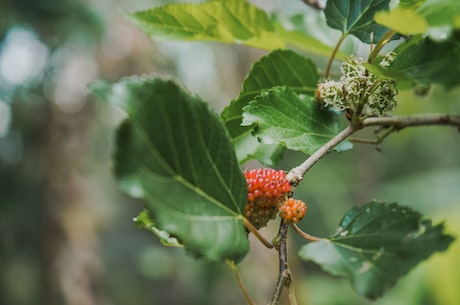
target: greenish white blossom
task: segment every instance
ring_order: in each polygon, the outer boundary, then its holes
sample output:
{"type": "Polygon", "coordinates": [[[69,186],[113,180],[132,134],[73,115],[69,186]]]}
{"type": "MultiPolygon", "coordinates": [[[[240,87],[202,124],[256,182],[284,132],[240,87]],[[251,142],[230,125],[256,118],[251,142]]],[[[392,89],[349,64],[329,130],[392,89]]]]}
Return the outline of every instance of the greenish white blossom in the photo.
{"type": "MultiPolygon", "coordinates": [[[[394,80],[380,78],[365,68],[362,63],[362,59],[357,59],[353,57],[349,57],[341,66],[341,76],[338,81],[330,80],[326,80],[319,84],[317,94],[317,98],[327,106],[331,106],[340,110],[345,110],[349,109],[353,112],[382,115],[392,110],[398,105],[394,98],[397,94],[396,83],[394,80]]],[[[391,52],[383,55],[380,64],[383,67],[388,67],[394,59],[395,54],[391,52]]]]}

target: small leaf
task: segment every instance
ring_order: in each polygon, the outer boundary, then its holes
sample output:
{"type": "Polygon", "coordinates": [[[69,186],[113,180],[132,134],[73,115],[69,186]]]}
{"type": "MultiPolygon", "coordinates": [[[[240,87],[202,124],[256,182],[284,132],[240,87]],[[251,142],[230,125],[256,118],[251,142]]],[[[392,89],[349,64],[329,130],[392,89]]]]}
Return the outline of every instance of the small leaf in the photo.
{"type": "Polygon", "coordinates": [[[270,165],[277,162],[277,156],[281,157],[280,148],[274,147],[268,147],[253,140],[251,135],[252,127],[248,126],[244,127],[240,126],[242,121],[243,107],[245,106],[259,94],[275,86],[286,86],[296,92],[309,95],[313,95],[319,78],[316,68],[312,61],[290,50],[276,50],[263,57],[252,66],[248,75],[243,83],[243,87],[237,99],[233,100],[230,105],[225,108],[221,115],[224,121],[226,126],[235,142],[235,148],[239,157],[240,162],[246,160],[251,157],[255,157],[263,163],[270,165]],[[252,151],[247,143],[254,143],[252,151]]]}
{"type": "Polygon", "coordinates": [[[420,262],[436,252],[445,251],[453,240],[451,236],[443,233],[444,228],[443,223],[433,226],[430,220],[423,219],[421,214],[407,207],[401,206],[395,203],[389,204],[384,204],[377,202],[371,202],[365,205],[352,208],[343,218],[335,235],[330,238],[308,244],[302,247],[299,254],[304,260],[312,260],[318,264],[325,270],[335,275],[349,278],[356,292],[369,298],[374,299],[382,295],[386,289],[394,285],[398,279],[420,262]]]}
{"type": "Polygon", "coordinates": [[[133,219],[137,227],[145,229],[151,232],[159,238],[161,243],[165,246],[180,247],[184,246],[174,237],[170,236],[168,232],[160,230],[156,227],[154,222],[151,218],[147,209],[142,210],[138,216],[133,219]]]}
{"type": "Polygon", "coordinates": [[[244,0],[231,0],[227,1],[214,0],[195,4],[171,4],[143,11],[127,14],[130,19],[151,37],[157,39],[171,39],[217,41],[227,43],[238,43],[269,50],[285,47],[285,42],[278,37],[271,22],[265,12],[244,0]]]}
{"type": "Polygon", "coordinates": [[[448,89],[460,84],[460,51],[460,32],[450,38],[450,40],[439,43],[433,41],[427,38],[423,39],[419,37],[415,37],[404,43],[395,50],[396,56],[394,60],[388,69],[389,73],[403,75],[407,78],[411,79],[424,85],[429,85],[433,83],[441,84],[448,89]]]}
{"type": "Polygon", "coordinates": [[[390,0],[328,0],[326,6],[324,13],[325,13],[328,25],[333,28],[341,31],[345,35],[351,34],[355,36],[365,43],[374,43],[379,40],[384,33],[388,31],[387,27],[377,24],[374,20],[374,16],[377,12],[389,10],[389,6],[390,0]],[[373,33],[373,38],[371,42],[371,33],[373,33]]]}
{"type": "Polygon", "coordinates": [[[313,98],[309,97],[301,98],[295,93],[287,87],[274,87],[274,88],[257,96],[248,106],[244,107],[243,121],[242,126],[255,124],[254,135],[258,137],[262,143],[271,144],[284,144],[288,149],[304,151],[307,155],[313,153],[342,130],[338,122],[339,116],[328,110],[321,110],[318,105],[314,103],[313,98]]]}
{"type": "Polygon", "coordinates": [[[173,82],[152,78],[141,78],[133,77],[123,79],[112,85],[99,83],[93,87],[96,93],[111,103],[124,105],[129,117],[120,127],[117,133],[115,160],[115,173],[123,190],[131,195],[145,200],[154,217],[155,224],[159,229],[177,237],[188,251],[211,260],[233,259],[237,261],[242,259],[248,251],[249,245],[243,222],[243,213],[247,198],[247,188],[245,179],[237,161],[230,138],[218,117],[205,102],[198,97],[190,95],[173,82]]]}

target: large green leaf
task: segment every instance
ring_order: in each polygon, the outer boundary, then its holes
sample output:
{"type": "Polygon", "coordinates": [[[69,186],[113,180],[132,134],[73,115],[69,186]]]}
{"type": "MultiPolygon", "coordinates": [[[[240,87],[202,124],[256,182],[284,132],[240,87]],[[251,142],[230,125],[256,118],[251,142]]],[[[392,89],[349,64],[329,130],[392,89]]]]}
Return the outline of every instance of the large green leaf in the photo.
{"type": "Polygon", "coordinates": [[[237,152],[242,162],[251,157],[257,157],[259,161],[270,165],[276,163],[277,159],[269,156],[280,156],[280,148],[276,146],[267,147],[266,145],[257,143],[251,136],[252,126],[241,127],[243,111],[243,107],[249,104],[249,102],[262,92],[270,89],[275,86],[286,86],[296,92],[308,95],[313,95],[319,78],[315,65],[312,61],[290,50],[276,50],[263,57],[252,66],[250,71],[243,83],[241,91],[237,99],[233,100],[230,105],[225,108],[221,115],[235,143],[237,152]]]}
{"type": "Polygon", "coordinates": [[[231,259],[239,260],[247,253],[249,245],[243,222],[243,213],[247,197],[247,188],[245,180],[236,158],[232,143],[221,121],[205,102],[198,97],[190,95],[173,82],[152,78],[143,78],[134,77],[122,79],[117,84],[96,83],[92,89],[108,102],[120,105],[127,111],[129,118],[118,128],[115,158],[115,171],[121,186],[128,194],[145,199],[159,229],[177,237],[188,251],[211,260],[231,259]]]}
{"type": "Polygon", "coordinates": [[[452,34],[454,29],[460,29],[460,2],[457,0],[429,0],[412,6],[397,7],[388,12],[380,12],[375,15],[375,19],[378,23],[386,26],[396,31],[406,35],[423,34],[428,34],[432,39],[439,40],[445,40],[452,34]]]}
{"type": "Polygon", "coordinates": [[[231,0],[225,1],[214,0],[195,4],[171,4],[127,15],[130,19],[149,35],[156,39],[171,39],[217,41],[228,43],[238,43],[269,50],[285,47],[285,42],[277,36],[273,26],[265,12],[243,0],[231,0]]]}
{"type": "MultiPolygon", "coordinates": [[[[338,115],[326,109],[321,109],[314,101],[312,97],[307,96],[303,98],[299,97],[295,92],[286,87],[276,87],[259,95],[248,106],[244,107],[243,120],[242,125],[251,125],[255,124],[254,135],[258,137],[262,143],[271,144],[282,144],[289,149],[302,151],[309,155],[313,153],[337,134],[341,131],[338,115]]],[[[341,149],[346,149],[345,145],[341,145],[341,149]]]]}
{"type": "Polygon", "coordinates": [[[358,293],[373,299],[381,296],[386,289],[394,285],[398,279],[420,262],[436,252],[445,251],[454,238],[442,232],[444,228],[443,224],[432,225],[431,221],[422,218],[421,214],[407,207],[401,206],[395,203],[387,204],[372,202],[365,205],[352,208],[343,218],[335,235],[330,238],[308,244],[302,247],[299,254],[304,260],[312,260],[320,265],[325,270],[333,274],[348,278],[358,293]]]}
{"type": "Polygon", "coordinates": [[[328,0],[326,5],[325,12],[327,23],[330,27],[340,30],[345,35],[351,34],[355,36],[365,43],[370,43],[378,41],[384,33],[388,31],[388,28],[379,24],[374,21],[374,16],[377,12],[389,10],[389,6],[390,0],[328,0]],[[372,41],[371,40],[371,33],[373,34],[372,41]]]}
{"type": "Polygon", "coordinates": [[[447,88],[452,88],[460,83],[460,32],[458,32],[447,41],[440,43],[435,42],[427,38],[423,39],[419,37],[415,37],[398,47],[395,51],[397,55],[388,69],[389,74],[398,74],[427,86],[433,83],[441,84],[447,88]]]}

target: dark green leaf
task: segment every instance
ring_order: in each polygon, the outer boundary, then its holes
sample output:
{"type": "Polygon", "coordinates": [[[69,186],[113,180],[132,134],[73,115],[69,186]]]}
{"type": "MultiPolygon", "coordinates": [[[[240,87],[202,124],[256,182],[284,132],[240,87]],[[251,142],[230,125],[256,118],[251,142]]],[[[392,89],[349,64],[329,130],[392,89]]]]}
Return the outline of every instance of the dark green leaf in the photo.
{"type": "Polygon", "coordinates": [[[232,143],[221,121],[205,102],[198,97],[190,95],[173,82],[152,78],[141,78],[134,77],[124,79],[113,85],[100,83],[93,86],[95,92],[111,103],[123,105],[130,118],[118,129],[115,159],[115,172],[123,189],[130,195],[144,199],[152,212],[156,226],[179,239],[186,249],[195,254],[211,260],[232,259],[238,261],[248,252],[249,244],[243,222],[243,213],[247,197],[247,188],[245,180],[236,158],[232,143]]]}
{"type": "Polygon", "coordinates": [[[343,218],[335,235],[330,238],[308,244],[300,250],[299,255],[306,260],[312,260],[320,265],[325,270],[333,274],[348,278],[357,292],[362,295],[374,299],[382,295],[385,290],[395,284],[397,280],[420,262],[436,252],[445,251],[453,240],[451,236],[443,233],[444,228],[443,224],[432,225],[431,221],[422,218],[421,214],[407,207],[401,206],[395,203],[387,204],[372,202],[365,205],[353,208],[343,218]]]}
{"type": "Polygon", "coordinates": [[[338,117],[335,113],[325,109],[321,110],[311,97],[300,98],[299,96],[287,87],[276,87],[268,91],[262,93],[258,96],[248,106],[244,107],[243,120],[242,125],[251,125],[255,124],[254,135],[258,137],[262,143],[271,144],[282,144],[289,149],[302,151],[308,154],[313,153],[343,129],[340,127],[338,117]]]}
{"type": "Polygon", "coordinates": [[[325,12],[327,23],[330,27],[339,30],[345,35],[350,34],[355,36],[365,43],[370,43],[378,41],[384,33],[388,31],[388,28],[378,24],[374,20],[374,16],[377,12],[389,10],[389,6],[390,0],[329,0],[326,5],[325,12]],[[373,38],[371,42],[371,33],[373,33],[373,38]]]}
{"type": "Polygon", "coordinates": [[[225,108],[221,115],[236,145],[236,149],[240,161],[244,161],[251,157],[257,157],[260,162],[270,165],[277,161],[270,152],[275,153],[275,156],[281,156],[279,147],[267,147],[262,144],[255,143],[251,136],[252,126],[241,127],[243,111],[243,107],[249,104],[249,102],[262,92],[267,90],[275,86],[286,86],[296,92],[309,95],[313,95],[315,89],[319,78],[316,68],[312,61],[289,50],[277,50],[263,57],[252,66],[250,71],[243,84],[243,87],[237,99],[233,100],[229,106],[225,108]],[[248,143],[254,143],[252,150],[248,143]]]}
{"type": "Polygon", "coordinates": [[[226,1],[215,0],[194,4],[171,4],[144,11],[136,12],[127,16],[144,31],[153,38],[160,39],[203,40],[229,43],[240,43],[259,48],[270,50],[285,47],[285,42],[278,37],[271,22],[265,12],[244,0],[234,0],[226,1]]]}
{"type": "Polygon", "coordinates": [[[151,232],[159,238],[161,243],[165,246],[180,247],[184,246],[175,238],[169,235],[169,233],[161,230],[156,227],[154,222],[151,218],[147,209],[144,209],[138,216],[133,219],[137,226],[141,228],[145,229],[151,232]]]}
{"type": "Polygon", "coordinates": [[[395,50],[397,55],[391,66],[387,69],[391,73],[396,73],[401,74],[408,78],[425,85],[429,85],[433,83],[441,84],[447,88],[452,88],[460,83],[460,31],[448,41],[440,43],[434,42],[427,38],[423,39],[415,37],[403,44],[395,50]]]}

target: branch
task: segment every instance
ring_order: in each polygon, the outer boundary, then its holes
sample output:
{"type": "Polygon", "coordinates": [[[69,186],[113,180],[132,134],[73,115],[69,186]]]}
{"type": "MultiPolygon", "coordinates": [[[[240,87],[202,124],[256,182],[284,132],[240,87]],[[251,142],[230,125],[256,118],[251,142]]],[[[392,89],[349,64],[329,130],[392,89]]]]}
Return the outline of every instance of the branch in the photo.
{"type": "Polygon", "coordinates": [[[394,127],[395,131],[400,130],[407,127],[419,126],[438,125],[449,125],[457,127],[460,129],[460,115],[433,114],[423,114],[421,115],[402,116],[388,117],[376,117],[368,118],[363,121],[363,127],[373,126],[394,127]]]}
{"type": "Polygon", "coordinates": [[[325,8],[324,3],[322,1],[318,0],[302,0],[305,4],[315,9],[322,10],[325,8]]]}
{"type": "Polygon", "coordinates": [[[379,141],[378,143],[394,131],[398,131],[407,127],[438,125],[448,125],[456,127],[460,130],[460,115],[434,114],[423,114],[421,115],[400,116],[390,117],[373,117],[364,119],[361,126],[357,126],[351,125],[343,130],[314,153],[300,165],[291,169],[287,175],[287,179],[291,182],[292,185],[297,185],[302,179],[306,172],[322,158],[330,152],[333,148],[357,131],[365,127],[376,126],[381,126],[384,128],[391,128],[379,141]]]}
{"type": "Polygon", "coordinates": [[[300,182],[307,171],[323,157],[328,153],[336,146],[344,140],[360,128],[350,125],[343,130],[314,153],[300,165],[291,169],[288,173],[286,177],[291,183],[295,185],[300,182]]]}
{"type": "Polygon", "coordinates": [[[279,253],[279,274],[276,287],[271,300],[270,305],[275,305],[279,304],[280,296],[281,298],[281,293],[284,287],[290,287],[291,277],[290,271],[288,267],[287,248],[286,242],[289,224],[281,220],[280,226],[277,238],[276,237],[277,242],[275,246],[279,253]]]}

